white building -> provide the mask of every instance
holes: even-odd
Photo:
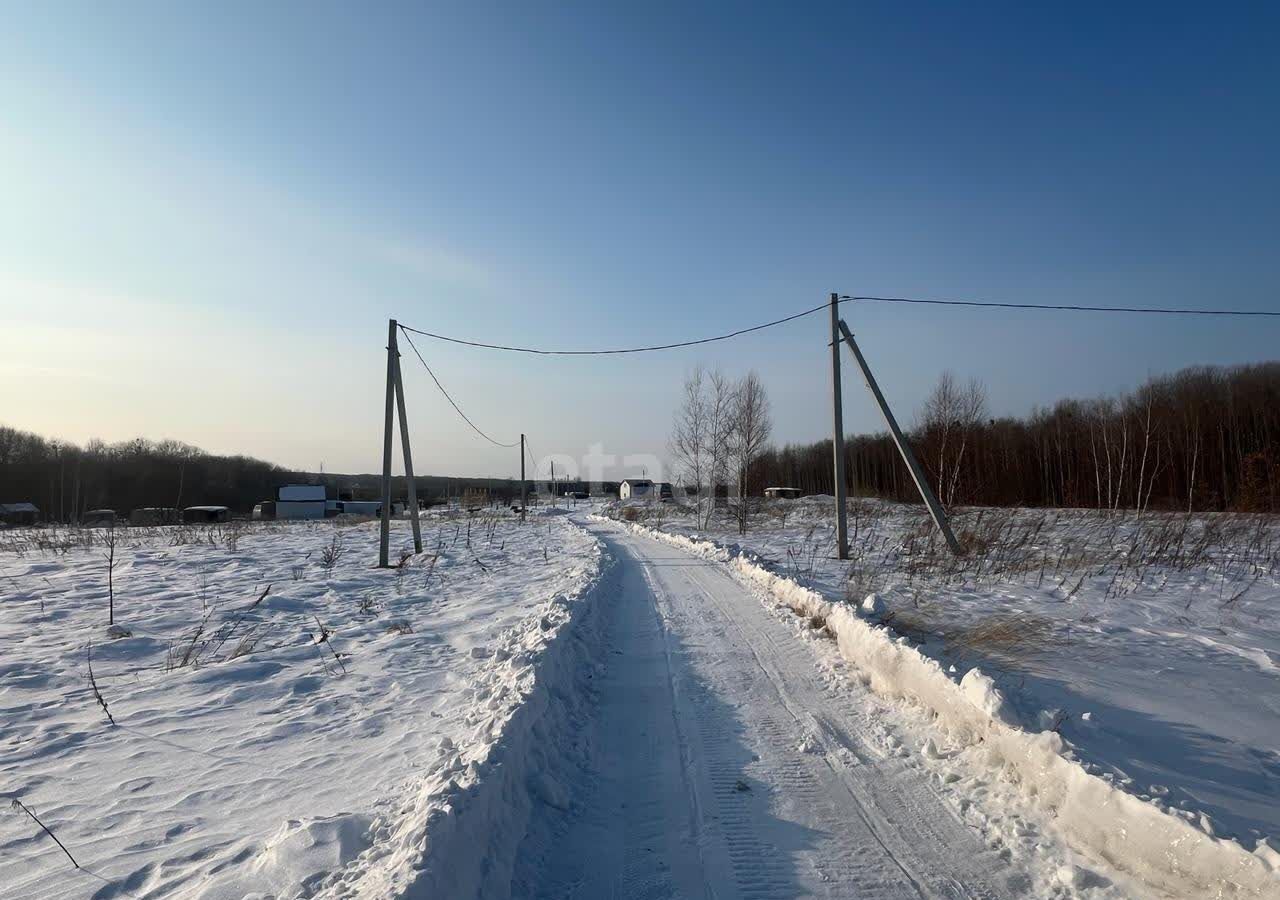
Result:
[[[619,493],[620,500],[632,499],[649,498],[654,495],[654,483],[648,479],[627,479],[620,482]]]
[[[326,494],[324,485],[287,485],[279,487],[275,506],[275,519],[323,519],[326,514]]]

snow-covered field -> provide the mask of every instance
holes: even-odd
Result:
[[[957,683],[972,667],[991,677],[1007,701],[1002,713],[1029,732],[1055,731],[1067,741],[1066,755],[1125,791],[1211,834],[1229,837],[1272,861],[1280,839],[1280,521],[1256,516],[1099,515],[1090,511],[963,510],[953,524],[979,551],[958,562],[947,556],[922,509],[856,500],[850,516],[851,562],[834,560],[834,516],[831,497],[768,503],[743,537],[723,518],[699,530],[690,511],[672,505],[615,507],[610,512],[675,535],[696,536],[757,559],[765,568],[835,600],[859,605],[872,596],[869,621],[884,624],[943,667]]]
[[[1280,542],[1275,521],[1253,517],[1101,516],[1088,512],[962,511],[955,525],[976,551],[958,562],[945,554],[919,510],[880,503],[854,503],[852,561],[834,561],[830,500],[769,503],[743,538],[725,521],[703,531],[676,505],[612,504],[603,511],[634,522],[631,533],[581,510],[545,510],[523,525],[506,513],[434,513],[424,521],[425,553],[391,570],[376,569],[376,521],[118,529],[112,568],[106,531],[0,531],[0,792],[26,804],[0,815],[0,895],[11,897],[394,898],[763,896],[884,897],[1267,897],[1280,895],[1276,678],[1280,656]],[[393,558],[410,542],[408,522],[394,523]],[[117,626],[106,624],[113,592]]]
[[[339,872],[361,856],[366,872],[388,851],[399,862],[422,857],[420,816],[439,815],[435,795],[459,790],[529,697],[543,655],[599,574],[600,552],[595,540],[557,514],[534,516],[524,527],[508,515],[435,516],[424,521],[425,553],[392,570],[376,569],[377,524],[293,523],[118,530],[111,584],[118,628],[109,630],[106,531],[18,530],[0,533],[0,794],[18,797],[65,846],[80,868],[19,808],[0,814],[0,895],[59,898],[150,896],[229,898],[340,892]],[[410,543],[408,522],[398,521],[391,537],[395,551]],[[88,680],[91,644],[93,677],[113,725]]]

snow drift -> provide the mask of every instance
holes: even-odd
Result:
[[[406,800],[374,824],[368,849],[344,870],[334,874],[315,896],[326,898],[403,897],[456,899],[505,896],[509,889],[516,850],[528,830],[534,803],[567,806],[567,792],[555,775],[588,694],[582,682],[592,677],[597,605],[594,595],[610,562],[595,543],[602,563],[591,582],[577,594],[557,596],[536,615],[504,634],[495,646],[481,650],[498,661],[472,688],[474,710],[468,718],[473,734],[463,742],[441,739],[436,760],[420,781],[408,786]]]
[[[632,523],[619,523],[699,556],[724,563],[744,581],[759,588],[800,615],[821,620],[837,642],[841,655],[865,673],[873,690],[890,697],[910,700],[927,708],[957,741],[984,746],[991,766],[1021,786],[1025,794],[1051,814],[1073,849],[1104,861],[1156,889],[1180,896],[1211,897],[1280,897],[1280,855],[1264,841],[1251,853],[1234,841],[1219,839],[1090,773],[1064,754],[1067,746],[1057,732],[1029,732],[1020,726],[993,680],[974,668],[957,683],[938,662],[917,651],[907,640],[860,617],[851,605],[827,601],[823,596],[767,569],[750,553]]]

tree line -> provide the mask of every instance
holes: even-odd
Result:
[[[985,386],[974,380],[964,384],[946,373],[917,413],[908,438],[944,504],[1089,507],[1116,510],[1227,510],[1280,513],[1280,361],[1232,367],[1200,366],[1153,378],[1134,391],[1116,397],[1066,399],[1023,418],[989,416]],[[797,487],[809,493],[833,493],[832,444],[828,441],[764,448],[752,460],[744,480],[750,494],[772,485]],[[896,448],[887,433],[848,437],[845,446],[847,486],[852,493],[912,502],[919,498]]]
[[[123,512],[142,507],[181,507],[193,505],[223,505],[240,512],[260,501],[274,497],[278,485],[304,479],[308,476],[253,457],[215,455],[179,441],[150,441],[140,438],[109,445],[97,439],[81,446],[0,425],[0,502],[33,502],[47,521],[76,522],[86,510],[108,508]]]
[[[293,470],[249,456],[210,454],[195,446],[173,440],[151,441],[142,438],[111,444],[94,439],[83,446],[0,425],[0,503],[31,501],[39,508],[41,521],[78,522],[87,510],[111,509],[125,516],[134,509],[149,507],[181,508],[193,505],[222,505],[237,513],[246,513],[259,502],[276,498],[279,486],[292,483],[323,484],[330,499],[381,499],[381,476],[376,474],[326,474]],[[418,498],[434,504],[459,497],[468,489],[480,489],[495,501],[509,502],[520,496],[520,481],[510,478],[419,476],[415,477]],[[392,478],[392,495],[399,500],[407,497],[407,480],[402,474]],[[581,483],[563,483],[563,490],[584,489]]]

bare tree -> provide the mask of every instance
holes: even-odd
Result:
[[[114,625],[114,593],[113,574],[116,563],[115,555],[117,543],[117,534],[115,528],[114,520],[112,520],[105,537],[103,543],[107,550],[105,557],[107,567],[109,604],[109,625]]]
[[[729,444],[733,467],[735,471],[738,497],[737,514],[739,533],[744,535],[747,530],[750,506],[747,490],[747,475],[752,463],[766,447],[772,431],[772,426],[769,402],[762,381],[753,370],[743,377],[737,384],[733,393],[732,416],[732,427]]]
[[[732,438],[734,433],[736,397],[735,385],[720,370],[714,370],[706,375],[707,385],[705,443],[705,455],[709,485],[709,500],[701,527],[707,527],[714,509],[718,487],[728,482]]]
[[[684,485],[694,487],[698,506],[698,520],[701,521],[701,513],[709,467],[707,434],[708,420],[708,404],[703,369],[699,365],[686,376],[681,404],[675,411],[669,448],[678,475]]]
[[[933,391],[926,400],[920,416],[920,426],[931,451],[925,457],[934,461],[935,474],[941,501],[948,506],[954,505],[964,468],[964,459],[971,437],[985,419],[987,410],[987,390],[978,379],[971,379],[963,388],[950,371],[942,373]]]

